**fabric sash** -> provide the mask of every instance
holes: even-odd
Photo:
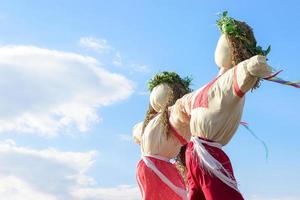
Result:
[[[178,187],[171,182],[155,165],[149,158],[150,157],[157,159],[162,160],[161,158],[160,156],[158,157],[154,155],[149,155],[151,156],[142,156],[142,158],[147,167],[151,169],[162,181],[163,182],[170,188],[178,195],[184,200],[187,200],[187,191],[179,187]],[[164,162],[166,160],[164,159],[163,159]]]
[[[223,182],[238,192],[240,192],[238,189],[236,180],[234,179],[233,175],[228,172],[218,160],[217,160],[208,152],[203,144],[207,144],[207,145],[221,149],[222,145],[218,143],[214,142],[207,141],[195,136],[194,135],[191,139],[194,145],[194,150],[196,153],[199,159],[200,167],[204,168],[206,170],[217,177]]]

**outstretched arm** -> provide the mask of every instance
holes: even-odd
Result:
[[[238,65],[232,68],[223,74],[217,81],[214,88],[214,95],[220,98],[243,97],[245,93],[246,93],[253,88],[259,78],[267,77],[271,75],[272,71],[266,62],[266,57],[264,56],[257,55],[239,63]]]
[[[193,92],[183,96],[183,97],[177,100],[175,104],[171,107],[170,108],[170,113],[169,115],[170,119],[169,119],[171,124],[177,131],[177,132],[187,140],[189,140],[191,135],[190,130],[190,116],[192,108],[191,108],[193,96],[194,96],[195,92]]]
[[[141,141],[142,135],[143,122],[140,122],[135,125],[134,126],[132,130],[133,138],[134,142],[140,145]]]
[[[181,98],[177,100],[175,104],[171,107],[170,118],[175,122],[177,121],[183,123],[189,123],[190,118],[191,110],[192,99],[195,92],[192,92],[185,95]]]
[[[231,70],[236,70],[233,74],[234,83],[236,88],[234,89],[239,89],[244,93],[248,92],[251,88],[252,89],[259,77],[260,78],[264,78],[270,76],[272,72],[271,68],[268,65],[266,61],[266,56],[257,55],[240,63],[235,67],[237,69],[233,69]]]

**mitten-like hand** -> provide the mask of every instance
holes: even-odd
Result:
[[[272,72],[271,67],[267,64],[266,57],[261,55],[257,55],[255,56],[254,56],[249,59],[248,58],[247,68],[248,72],[252,75],[256,77],[262,78],[270,76]]]

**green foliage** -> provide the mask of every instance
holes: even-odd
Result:
[[[246,33],[243,32],[235,22],[234,18],[229,17],[227,11],[222,12],[224,13],[219,14],[219,18],[220,17],[217,21],[217,25],[222,33],[225,34],[236,37],[237,38],[243,41],[244,44],[247,49],[254,55],[262,55],[267,56],[268,54],[271,50],[271,48],[270,44],[266,50],[263,50],[261,46],[255,46],[251,45],[251,44],[246,37]]]
[[[182,79],[178,74],[174,72],[169,72],[165,71],[155,75],[148,83],[148,88],[150,92],[154,89],[153,88],[162,83],[166,83],[173,84],[175,83],[180,84],[184,87],[187,92],[191,92],[191,89],[189,88],[192,80],[190,77],[186,77]]]

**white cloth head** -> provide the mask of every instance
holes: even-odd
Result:
[[[171,92],[171,88],[165,83],[163,83],[153,88],[153,89],[150,95],[150,103],[153,108],[156,112],[160,112],[166,103],[167,103],[169,94]]]
[[[216,50],[215,48],[215,53],[214,58],[215,56],[215,62],[219,68],[223,68],[228,69],[232,67],[232,63],[231,62],[232,58],[231,57],[231,53],[227,39],[225,34],[222,34],[219,39],[217,45]]]

